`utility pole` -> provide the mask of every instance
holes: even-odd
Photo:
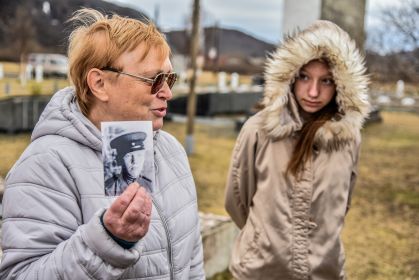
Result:
[[[192,27],[192,31],[190,45],[190,55],[192,71],[192,76],[190,80],[190,85],[188,97],[187,110],[187,125],[186,138],[185,149],[188,156],[194,153],[194,122],[196,111],[196,94],[195,90],[197,75],[197,57],[199,46],[199,28],[200,6],[200,0],[194,0],[193,5]]]

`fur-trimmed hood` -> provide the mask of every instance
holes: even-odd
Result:
[[[319,147],[328,148],[337,147],[357,139],[364,121],[368,114],[370,109],[368,101],[368,79],[363,57],[347,33],[335,24],[328,21],[320,20],[315,22],[303,31],[286,39],[271,56],[268,60],[265,71],[265,90],[263,104],[265,108],[262,112],[264,120],[264,127],[271,138],[278,139],[286,137],[301,129],[303,121],[298,112],[298,106],[292,91],[292,85],[302,66],[315,59],[324,58],[328,60],[337,89],[336,101],[338,105],[339,114],[331,120],[326,122],[316,133],[315,142]]]

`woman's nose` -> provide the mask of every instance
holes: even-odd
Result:
[[[157,94],[158,99],[159,98],[162,98],[166,100],[170,100],[173,96],[173,94],[166,81],[163,86]]]

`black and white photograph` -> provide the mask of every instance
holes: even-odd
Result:
[[[101,126],[103,146],[102,150],[104,170],[104,182],[105,194],[108,196],[117,196],[123,193],[127,186],[135,181],[151,192],[153,186],[154,174],[153,134],[151,121],[121,121],[119,122],[102,122]]]

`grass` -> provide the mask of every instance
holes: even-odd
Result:
[[[349,213],[343,236],[347,252],[347,269],[350,279],[419,279],[419,216],[417,215],[419,208],[419,116],[406,113],[383,113],[384,123],[371,125],[363,132],[363,144],[361,152],[360,175],[354,197],[352,209]]]
[[[363,139],[359,169],[360,173],[352,202],[352,207],[347,217],[343,235],[347,258],[346,269],[349,279],[385,280],[402,279],[419,279],[419,171],[419,116],[407,113],[382,112],[383,123],[369,125],[363,132]],[[196,153],[189,158],[197,187],[200,211],[226,214],[223,207],[224,199],[224,189],[230,158],[236,135],[230,129],[197,125],[195,133]],[[29,136],[25,134],[16,136],[1,135],[0,140],[2,151],[0,166],[0,176],[4,175],[28,143]],[[184,144],[186,125],[175,123],[165,123],[165,129],[177,137]],[[227,272],[217,275],[214,280],[227,280],[232,278]]]
[[[23,84],[18,79],[14,78],[5,78],[0,80],[0,100],[6,98],[10,96],[16,96],[35,95],[44,94],[48,95],[52,94],[59,89],[63,88],[70,85],[69,81],[65,79],[46,79],[39,83],[33,80],[28,81]]]
[[[28,144],[30,140],[30,135],[28,134],[11,135],[5,134],[0,134],[0,147],[2,147],[2,150],[0,158],[0,176],[4,178],[16,160],[17,160]]]

